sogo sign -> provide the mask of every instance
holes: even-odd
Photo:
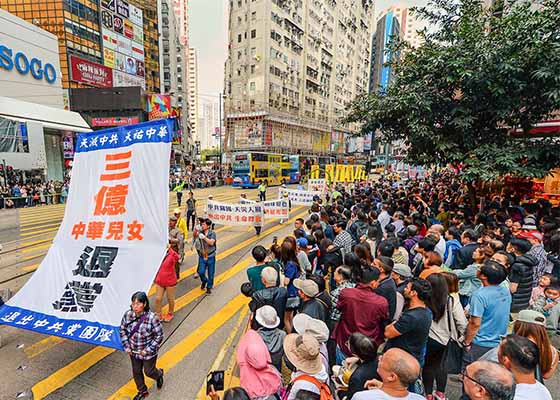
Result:
[[[44,80],[51,84],[55,83],[57,78],[56,68],[51,63],[43,63],[39,58],[33,58],[29,59],[24,53],[20,52],[14,53],[13,49],[0,44],[0,67],[8,71],[12,71],[14,68],[22,75],[26,75],[30,73],[37,80]]]

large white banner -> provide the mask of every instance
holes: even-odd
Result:
[[[278,199],[276,200],[270,200],[262,202],[258,202],[263,206],[264,216],[265,219],[289,219],[289,204],[288,200],[284,199]],[[239,202],[241,204],[256,204],[256,201],[240,197]]]
[[[309,179],[308,182],[308,189],[309,191],[313,191],[326,192],[328,188],[328,185],[326,179]]]
[[[241,225],[246,226],[248,225],[261,226],[264,218],[262,203],[244,204],[231,204],[218,202],[209,200],[207,204],[207,216],[214,224],[229,225]]]
[[[169,119],[150,122],[78,135],[68,200],[63,221],[48,253],[37,270],[23,288],[0,309],[0,323],[48,334],[114,348],[122,349],[119,333],[119,326],[123,313],[129,308],[131,295],[138,290],[148,291],[164,256],[168,239],[168,174],[173,122]]]
[[[288,193],[288,199],[293,203],[291,204],[296,205],[311,206],[313,203],[313,198],[316,196],[321,196],[322,192],[317,191],[301,190],[289,189],[283,188],[279,188],[279,197],[283,199],[284,193]]]

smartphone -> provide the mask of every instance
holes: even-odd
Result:
[[[225,372],[223,371],[211,371],[207,376],[206,394],[208,395],[211,391],[211,386],[214,386],[213,387],[216,392],[225,390],[224,389],[224,382]]]

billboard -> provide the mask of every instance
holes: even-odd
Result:
[[[71,55],[70,56],[70,78],[72,81],[98,87],[113,87],[113,74],[111,69],[106,66],[99,64]]]
[[[117,70],[113,70],[113,78],[114,86],[119,87],[139,86],[145,89],[145,79],[141,77],[125,73]]]
[[[130,125],[139,123],[139,117],[135,116],[136,117],[95,117],[91,118],[90,126],[94,127],[110,127]]]
[[[170,95],[162,94],[153,94],[147,96],[147,108],[148,116],[149,120],[153,120],[165,118],[171,116],[171,102]]]

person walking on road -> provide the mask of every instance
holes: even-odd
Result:
[[[186,183],[185,181],[181,180],[176,184],[176,185],[173,190],[176,194],[177,199],[177,203],[178,207],[181,207],[181,203],[183,194],[184,187]]]
[[[173,318],[174,314],[175,296],[175,291],[177,282],[177,278],[174,267],[180,256],[170,247],[169,247],[166,255],[159,269],[154,281],[156,289],[155,310],[161,322],[170,322]],[[162,313],[162,301],[164,293],[167,293],[168,307],[168,312],[164,319]]]
[[[194,193],[191,191],[189,191],[188,198],[186,202],[186,220],[187,230],[191,230],[190,231],[194,230],[196,219],[196,201],[194,197]],[[192,220],[192,225],[191,223]]]
[[[156,368],[157,357],[159,349],[163,341],[163,328],[161,323],[156,314],[150,311],[149,301],[145,292],[135,292],[131,299],[131,309],[125,312],[120,325],[120,335],[124,350],[130,357],[132,365],[133,377],[138,391],[133,400],[141,400],[148,396],[148,389],[145,383],[144,374],[150,378],[155,379],[158,390],[162,388],[164,381],[163,377],[164,373],[163,369]]]
[[[188,233],[187,224],[185,220],[181,215],[181,209],[178,207],[174,209],[174,215],[177,219],[177,223],[176,225],[183,235],[185,240],[188,237]]]
[[[207,294],[211,294],[214,284],[214,280],[216,256],[216,241],[217,237],[215,232],[211,229],[212,225],[212,221],[209,219],[205,219],[201,224],[202,232],[195,231],[193,235],[195,238],[195,246],[199,256],[198,271],[201,281],[201,288],[202,290],[206,289]]]
[[[259,200],[262,201],[266,201],[266,195],[267,185],[267,181],[264,181],[263,179],[258,187],[259,195]]]
[[[184,241],[185,239],[182,232],[177,226],[178,220],[176,216],[171,216],[169,220],[169,229],[168,233],[169,237],[169,244],[172,249],[179,255],[179,258],[175,264],[175,268],[177,279],[179,279],[180,271],[180,266],[183,260],[184,252]]]

